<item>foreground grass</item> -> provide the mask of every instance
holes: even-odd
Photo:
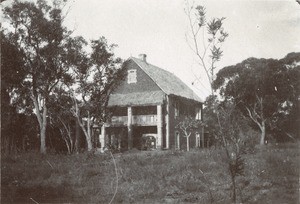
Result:
[[[118,179],[117,181],[113,160],[110,154],[44,155],[29,153],[21,155],[7,156],[2,156],[1,167],[1,203],[109,203],[113,197],[118,180],[117,192],[112,203],[230,203],[230,192],[231,183],[223,150],[211,150],[205,149],[196,151],[186,152],[167,151],[159,152],[154,151],[148,152],[130,152],[114,155],[116,160]],[[238,193],[239,202],[248,203],[299,203],[299,144],[286,144],[284,145],[271,145],[261,149],[257,149],[253,152],[245,155],[245,176],[238,179],[239,188]]]

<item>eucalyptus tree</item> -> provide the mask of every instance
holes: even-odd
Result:
[[[120,78],[120,71],[121,59],[116,57],[113,52],[116,45],[109,45],[104,37],[101,37],[97,40],[92,40],[90,44],[81,37],[76,37],[68,42],[75,48],[72,52],[76,52],[76,57],[72,66],[73,74],[75,82],[74,86],[70,87],[72,91],[73,106],[71,110],[73,114],[77,119],[79,125],[83,131],[86,139],[88,152],[93,149],[92,138],[92,126],[96,124],[101,125],[106,117],[106,106],[110,92]],[[89,45],[91,48],[91,53],[87,52]]]
[[[30,98],[29,103],[23,104],[26,108],[31,109],[36,116],[39,126],[40,148],[41,153],[46,153],[46,132],[48,121],[48,107],[49,97],[56,85],[66,78],[70,78],[68,73],[69,69],[67,56],[68,50],[66,46],[66,41],[71,33],[63,26],[64,15],[62,9],[65,1],[54,1],[50,3],[43,0],[37,0],[36,2],[28,1],[14,1],[11,6],[4,8],[4,13],[8,23],[2,23],[5,30],[5,34],[18,49],[23,54],[22,58],[24,62],[22,66],[25,76],[21,83],[22,87],[15,91],[16,98]],[[24,103],[28,101],[23,100]]]
[[[270,129],[272,133],[277,139],[286,141],[287,137],[293,140],[297,139],[297,136],[299,140],[299,129],[300,117],[299,113],[300,107],[299,101],[300,97],[300,53],[290,53],[278,62],[282,65],[282,69],[275,75],[274,75],[276,83],[280,85],[281,89],[276,89],[281,99],[281,103],[278,104],[278,111],[274,115],[270,124]]]
[[[214,88],[220,90],[220,94],[224,97],[224,100],[233,100],[242,113],[250,119],[259,129],[261,133],[260,140],[262,146],[265,142],[266,132],[267,128],[270,128],[275,125],[280,118],[291,114],[298,105],[299,95],[299,77],[299,73],[300,53],[292,53],[282,60],[266,59],[262,59],[250,58],[242,62],[235,65],[226,67],[219,71],[216,79],[214,83]]]

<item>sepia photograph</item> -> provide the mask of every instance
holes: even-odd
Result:
[[[40,204],[44,203],[105,204],[123,203],[142,204],[294,204],[300,203],[300,0],[85,0],[1,0],[0,6],[1,44],[0,49],[1,61],[1,146],[0,163],[1,169],[0,204]]]

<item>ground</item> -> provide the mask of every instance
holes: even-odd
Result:
[[[37,153],[29,153],[18,155],[2,156],[1,167],[1,203],[108,203],[113,199],[113,203],[230,203],[231,184],[227,168],[226,158],[222,149],[201,149],[188,152],[172,151],[133,151],[121,154],[113,154],[116,164],[113,159],[111,153],[99,154],[88,153],[71,155],[55,154],[41,155]],[[278,144],[268,145],[263,148],[255,148],[247,152],[244,156],[245,162],[245,175],[238,178],[238,201],[244,203],[299,203],[299,162],[300,156],[299,147],[300,143],[292,144]],[[118,169],[116,177],[115,163]]]

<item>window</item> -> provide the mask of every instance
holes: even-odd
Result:
[[[179,105],[177,101],[174,106],[175,110],[175,117],[176,119],[179,115]]]
[[[200,134],[198,132],[195,134],[196,138],[196,147],[200,147]]]
[[[197,120],[201,120],[201,108],[196,108],[196,115],[195,119]]]
[[[128,84],[135,83],[137,82],[137,75],[136,70],[128,70]]]

